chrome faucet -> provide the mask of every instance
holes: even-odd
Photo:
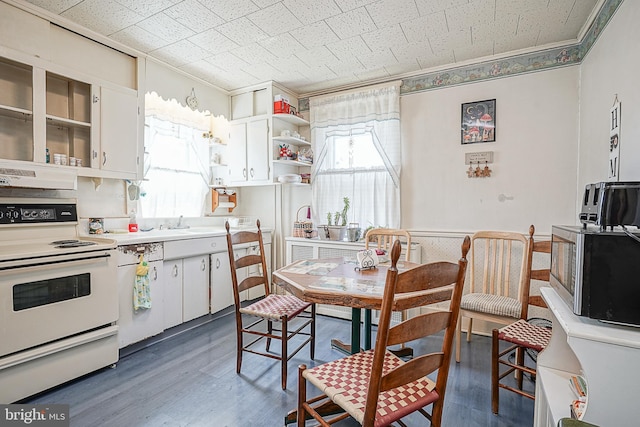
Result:
[[[168,228],[175,229],[186,229],[190,228],[189,225],[184,225],[183,222],[183,215],[180,215],[180,216],[176,225],[172,227],[170,227]]]

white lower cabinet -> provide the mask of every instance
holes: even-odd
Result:
[[[209,254],[183,259],[183,315],[182,320],[185,322],[207,314],[209,313]]]
[[[182,310],[183,306],[182,287],[182,283],[183,269],[182,260],[171,260],[169,261],[164,261],[163,267],[164,275],[164,304],[163,327],[165,329],[182,324]]]
[[[231,273],[230,268],[228,252],[223,252],[210,254],[210,284],[211,288],[210,297],[210,311],[212,314],[222,310],[234,304]]]
[[[163,315],[164,311],[163,256],[163,246],[161,242],[141,245],[118,246],[118,258],[117,277],[119,300],[118,339],[120,348],[124,347],[161,333],[164,329],[164,322]],[[149,266],[149,284],[151,295],[151,308],[134,310],[133,303],[133,291],[136,278],[136,267],[139,259],[141,253]]]
[[[164,261],[164,272],[165,276],[164,285],[165,290],[164,295],[165,308],[164,323],[164,328],[170,328],[209,313],[209,259],[208,254],[181,259]]]

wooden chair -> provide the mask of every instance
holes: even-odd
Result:
[[[467,261],[466,257],[471,241],[466,237],[462,245],[462,257],[457,263],[441,262],[427,264],[399,273],[396,267],[401,250],[399,242],[394,243],[391,253],[392,266],[387,273],[380,320],[374,349],[362,352],[308,369],[303,364],[299,368],[297,427],[304,427],[307,419],[313,418],[325,427],[350,416],[366,427],[387,426],[399,420],[409,414],[418,411],[429,419],[432,426],[440,426],[442,415],[452,347],[461,296],[463,291]],[[444,334],[440,351],[417,356],[406,362],[391,353],[386,347],[432,335],[443,330]],[[390,328],[392,310],[419,307],[436,300],[450,300],[448,310],[418,315]],[[308,401],[306,396],[307,380],[325,393]],[[426,376],[438,370],[435,383]],[[432,413],[428,414],[423,408],[433,403]],[[324,421],[322,414],[330,414],[334,417]]]
[[[525,365],[524,356],[527,350],[538,352],[542,351],[548,345],[551,335],[550,329],[527,322],[529,305],[547,307],[542,298],[538,295],[534,296],[528,295],[528,303],[523,307],[521,319],[505,327],[492,330],[492,412],[498,415],[499,407],[499,389],[502,388],[535,400],[534,394],[523,390],[523,373],[527,373],[535,378],[536,369]],[[531,281],[536,280],[548,283],[550,275],[550,258],[546,269],[532,269],[533,263],[533,254],[538,253],[550,255],[551,251],[551,241],[535,241],[532,234],[528,251],[528,260],[529,270],[527,274],[529,282],[529,289],[531,289]],[[515,372],[516,388],[500,381],[505,377]],[[507,348],[500,351],[500,341],[510,343]],[[500,365],[508,366],[508,369],[500,374]],[[515,362],[510,362],[509,357],[515,351]]]
[[[409,263],[411,260],[411,236],[409,232],[403,229],[378,228],[374,228],[367,231],[365,238],[365,249],[369,249],[375,245],[375,248],[383,250],[388,254],[395,241],[405,242],[406,246],[404,259]],[[403,344],[400,349],[395,351],[395,354],[401,357],[412,357],[412,349]],[[365,331],[370,324],[371,314],[371,310],[365,310]],[[405,310],[401,312],[401,321],[405,321],[408,317],[408,312]],[[365,347],[370,348],[370,337],[365,337]]]
[[[474,234],[471,239],[470,282],[470,292],[462,297],[460,316],[457,326],[456,337],[456,362],[460,362],[461,334],[462,320],[468,317],[467,334],[467,343],[471,338],[474,317],[485,321],[507,325],[521,318],[528,301],[529,287],[528,273],[529,269],[528,244],[534,230],[533,224],[529,230],[530,236],[515,232],[481,231]],[[518,288],[515,293],[510,289],[514,278]]]
[[[410,233],[403,229],[374,228],[369,230],[368,230],[365,236],[365,248],[368,249],[375,244],[375,248],[389,252],[393,244],[396,240],[400,240],[406,242],[405,261],[410,262],[411,237]]]
[[[225,223],[235,306],[235,311],[237,338],[237,357],[236,372],[240,374],[243,352],[253,353],[281,361],[282,390],[286,390],[287,380],[287,361],[307,344],[310,343],[310,358],[314,359],[315,341],[315,320],[316,316],[315,305],[302,301],[295,296],[271,294],[269,287],[269,281],[261,229],[259,219],[256,224],[258,231],[241,231],[231,234],[229,223]],[[240,293],[255,287],[263,287],[265,297],[243,308],[240,299]],[[259,254],[253,253],[235,258],[234,253],[238,245],[257,244],[260,250]],[[306,337],[292,353],[287,352],[289,340],[298,335]],[[281,349],[280,354],[269,353],[271,339],[281,340]],[[259,274],[246,274],[243,279],[239,280],[238,270],[251,268],[258,267]],[[266,339],[266,351],[257,350],[252,347],[262,339]],[[242,318],[252,316],[257,318],[245,326]],[[245,333],[254,337],[251,341],[245,345],[244,340]],[[288,329],[293,319],[297,320],[293,330]],[[279,322],[280,328],[274,328],[273,322]],[[266,328],[262,325],[266,322]]]

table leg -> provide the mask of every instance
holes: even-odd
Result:
[[[352,321],[351,342],[351,346],[337,339],[332,339],[331,344],[332,348],[339,350],[346,354],[354,354],[360,351],[360,346],[361,336],[360,332],[361,314],[361,310],[358,308],[352,308]]]
[[[371,350],[371,338],[372,332],[371,334],[372,324],[372,309],[365,309],[364,318],[364,342],[363,344],[364,350]]]

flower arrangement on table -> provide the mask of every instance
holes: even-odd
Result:
[[[288,144],[281,144],[279,147],[279,153],[280,159],[285,160],[289,160],[293,158],[294,154]]]

